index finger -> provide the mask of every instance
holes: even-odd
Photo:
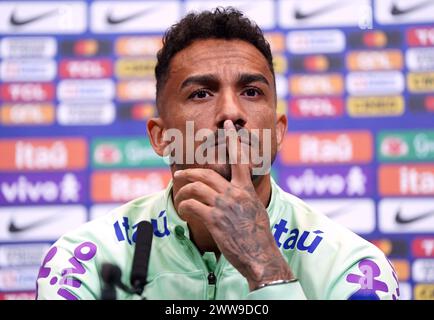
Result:
[[[229,161],[231,165],[231,182],[240,185],[251,184],[251,178],[249,164],[249,156],[248,152],[249,150],[248,146],[242,144],[236,130],[235,126],[231,120],[226,120],[224,123],[224,127],[226,131],[226,136],[229,138],[227,142],[227,148],[229,157]]]
[[[212,169],[198,168],[188,168],[190,169],[177,170],[174,174],[174,179],[181,180],[187,183],[195,182],[198,181],[202,182],[210,187],[216,191],[223,194],[227,187],[228,182],[219,174]]]

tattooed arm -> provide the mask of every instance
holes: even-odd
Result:
[[[292,280],[294,276],[287,263],[280,252],[271,233],[269,219],[266,209],[256,193],[250,177],[250,170],[248,164],[237,163],[231,164],[232,176],[230,183],[215,171],[208,169],[189,169],[176,171],[173,180],[183,186],[177,191],[174,201],[180,215],[193,215],[195,219],[203,223],[216,243],[220,251],[226,258],[248,281],[250,290],[254,290],[261,284],[277,280]],[[234,148],[233,144],[228,144],[229,153],[235,160],[237,150],[241,152],[241,142],[237,139],[238,147]],[[231,121],[226,121],[225,128],[233,133],[235,129]]]

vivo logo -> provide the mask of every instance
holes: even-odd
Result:
[[[60,174],[51,173],[53,174],[37,174],[21,175],[17,176],[12,174],[5,174],[0,181],[0,203],[11,204],[38,203],[76,203],[83,200],[84,194],[82,190],[82,183],[79,179],[84,181],[84,177],[79,177],[72,173]]]
[[[333,170],[324,168],[310,169],[305,169],[302,171],[295,169],[291,170],[289,175],[285,179],[286,189],[295,195],[310,196],[323,196],[325,195],[336,196],[340,195],[345,196],[364,196],[373,189],[368,182],[370,182],[369,175],[365,168],[357,166],[353,166],[349,168],[337,168]]]

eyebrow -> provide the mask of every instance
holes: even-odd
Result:
[[[219,81],[217,77],[211,74],[206,74],[202,75],[198,75],[189,77],[183,81],[180,88],[182,89],[190,85],[199,85],[211,87],[215,87],[218,86]],[[269,82],[263,75],[255,73],[256,74],[244,73],[238,76],[237,83],[238,86],[244,86],[250,83],[257,82],[261,82],[269,86],[271,86]]]
[[[270,84],[268,80],[261,74],[251,74],[243,73],[245,74],[240,74],[239,79],[238,77],[237,83],[239,86],[243,86],[254,82],[260,82],[264,83],[268,86],[270,86]]]
[[[203,75],[198,75],[189,77],[183,81],[180,88],[182,89],[190,85],[196,85],[211,86],[215,86],[219,83],[218,78],[211,74],[205,74]]]

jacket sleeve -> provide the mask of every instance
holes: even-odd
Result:
[[[356,260],[354,264],[342,272],[331,284],[328,291],[328,299],[365,300],[395,300],[399,299],[399,285],[396,273],[392,265],[384,255],[380,255],[373,257],[368,257]]]
[[[306,297],[302,288],[298,281],[292,283],[273,285],[269,286],[256,290],[250,292],[247,296],[247,300],[306,300]]]
[[[350,267],[344,270],[328,281],[329,285],[325,292],[327,293],[324,299],[331,300],[395,300],[399,299],[399,286],[397,276],[390,262],[384,257],[376,257],[374,258],[366,258],[358,260]],[[303,300],[307,299],[302,286],[300,282],[269,286],[250,292],[247,297],[248,300]]]
[[[41,265],[36,283],[37,289],[37,299],[44,300],[76,300],[97,299],[100,294],[101,288],[95,260],[98,250],[97,245],[90,241],[74,242],[70,242],[62,238],[53,245],[47,253]]]

